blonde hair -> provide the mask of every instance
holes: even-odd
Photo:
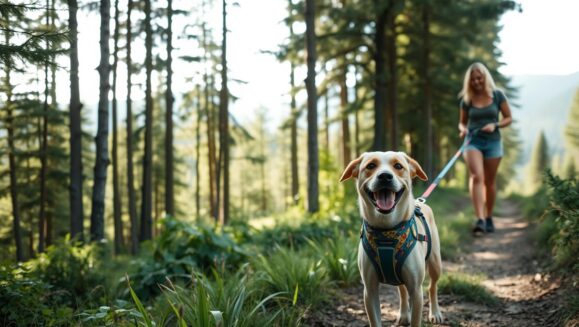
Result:
[[[458,96],[463,98],[464,103],[470,104],[471,100],[473,96],[473,91],[470,85],[470,79],[472,72],[476,70],[480,72],[484,76],[485,82],[485,89],[489,97],[493,98],[493,92],[496,88],[493,78],[489,71],[484,64],[479,62],[475,62],[469,66],[465,74],[463,82],[463,87]]]

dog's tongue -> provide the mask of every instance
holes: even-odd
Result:
[[[395,196],[394,192],[390,191],[383,190],[374,193],[374,197],[375,197],[378,208],[382,210],[389,210],[393,208],[395,203]]]

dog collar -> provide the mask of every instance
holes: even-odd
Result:
[[[418,241],[427,242],[427,254],[425,260],[429,257],[431,250],[431,243],[430,230],[419,207],[417,207],[410,219],[404,221],[390,229],[383,229],[370,226],[365,219],[363,221],[361,233],[361,239],[364,250],[378,274],[381,283],[398,286],[403,284],[401,274],[403,264]],[[419,234],[416,224],[416,216],[420,217],[420,219],[425,228],[425,235]]]

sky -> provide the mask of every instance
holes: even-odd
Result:
[[[543,74],[556,75],[567,75],[579,71],[579,0],[522,0],[522,13],[512,11],[505,14],[499,22],[504,27],[499,35],[501,39],[499,46],[503,53],[502,60],[506,65],[501,69],[501,73],[508,75],[539,75]]]
[[[230,92],[239,99],[230,105],[230,112],[240,121],[251,118],[256,110],[263,107],[268,108],[270,126],[279,126],[288,109],[289,64],[278,62],[272,55],[261,52],[279,49],[278,45],[285,42],[288,32],[283,20],[287,13],[287,0],[237,0],[238,5],[228,7],[228,59],[231,79],[240,80],[244,83],[230,82]],[[500,72],[508,76],[548,74],[553,75],[567,75],[579,71],[579,19],[575,18],[579,11],[579,0],[520,0],[522,12],[513,11],[505,14],[500,21],[502,29],[498,46],[502,53],[503,66]],[[100,22],[97,14],[79,10],[79,44],[81,91],[81,102],[88,104],[98,104],[98,88],[99,78],[96,70],[100,57],[98,39]],[[185,79],[199,73],[192,71],[191,67],[175,61],[174,92],[178,95],[194,87],[193,83]],[[59,75],[63,81],[58,85],[66,86],[58,91],[59,103],[69,103],[68,74],[62,70]],[[125,98],[125,69],[122,63],[119,67],[119,98]],[[220,6],[216,5],[209,20],[218,31],[221,23]],[[138,39],[133,45],[137,63],[143,60],[143,47]],[[191,54],[192,49],[180,38],[175,42],[182,45],[175,55]],[[142,89],[133,90],[135,100],[143,99]],[[301,83],[306,76],[298,72],[295,83]],[[183,33],[177,30],[174,38],[179,38]],[[96,110],[93,111],[91,120],[96,121]],[[155,5],[160,6],[164,5],[156,0]],[[63,65],[68,66],[68,61],[64,60]]]

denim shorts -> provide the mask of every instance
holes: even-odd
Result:
[[[495,140],[491,140],[484,138],[474,136],[471,141],[464,151],[474,150],[478,150],[483,154],[483,158],[487,159],[488,158],[499,158],[503,156],[503,147],[501,139]]]

